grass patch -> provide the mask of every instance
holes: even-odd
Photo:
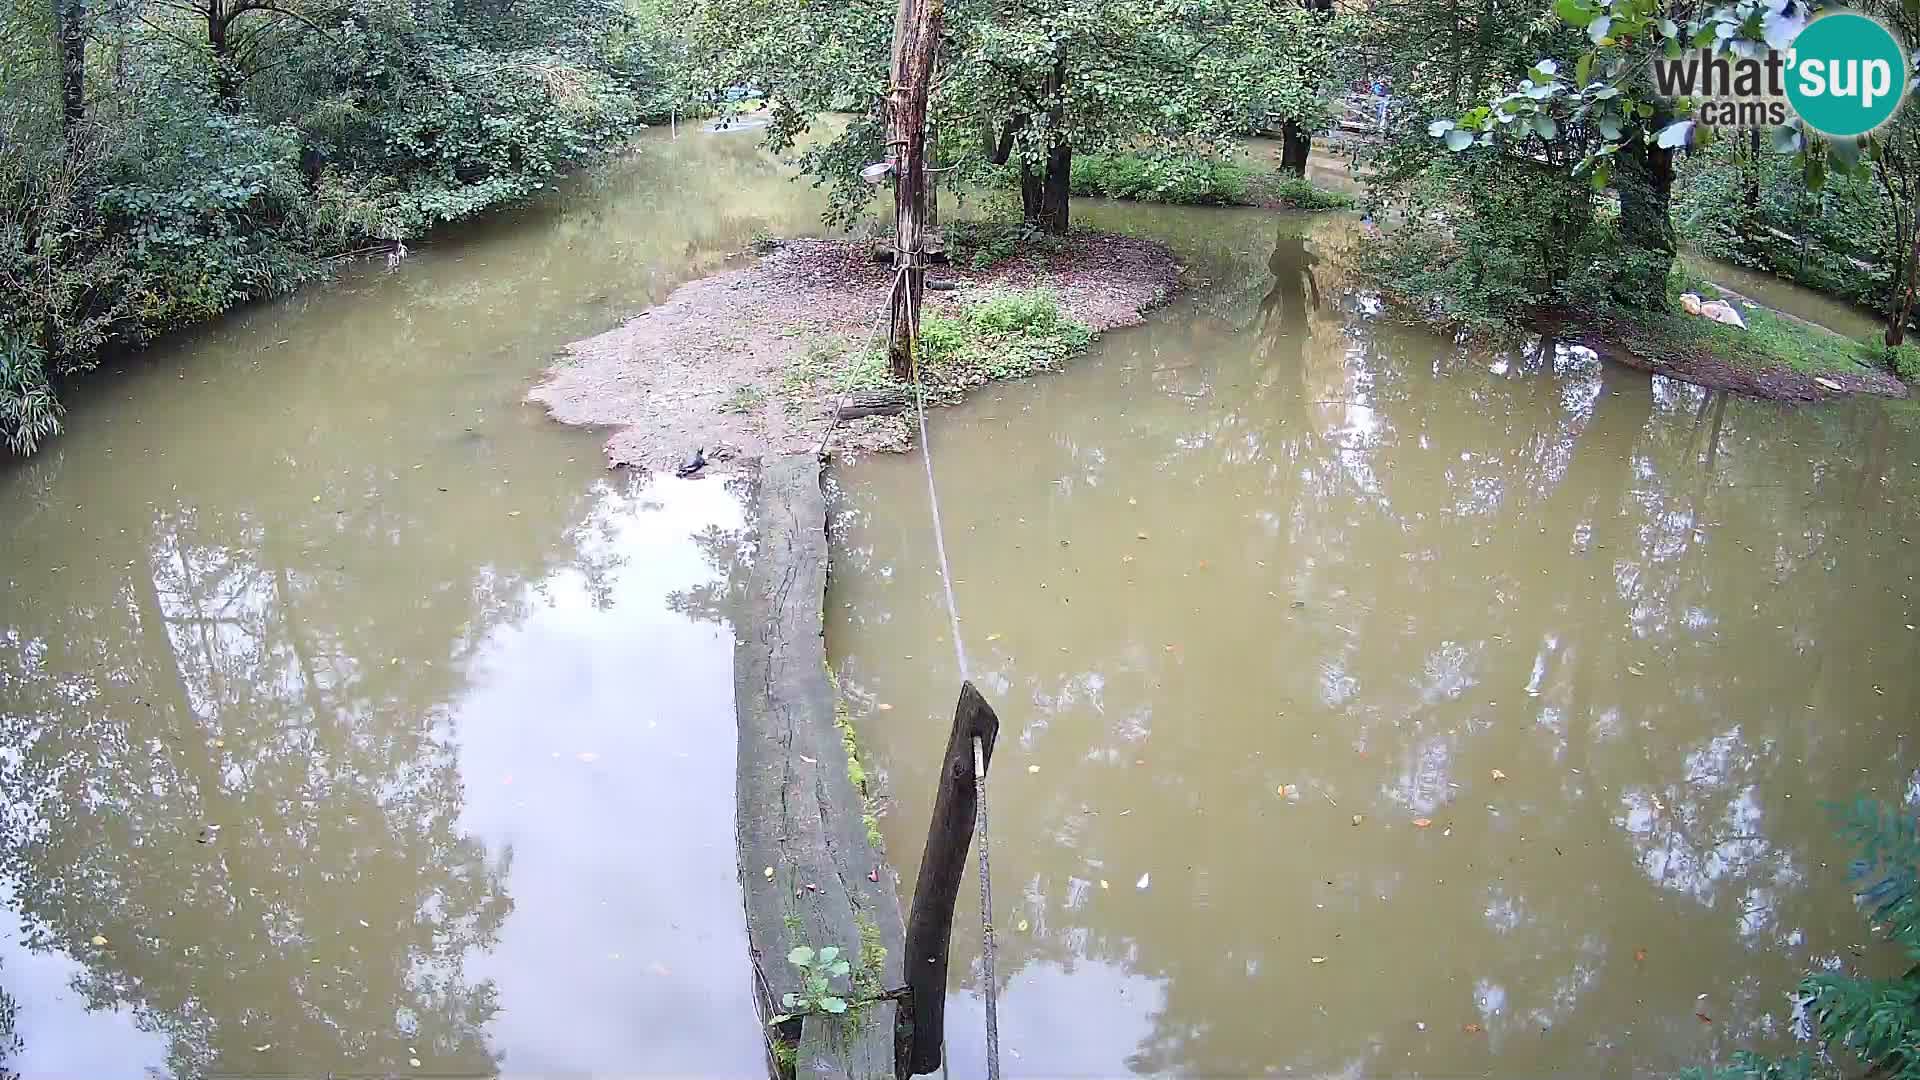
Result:
[[[1051,291],[1038,289],[994,294],[955,316],[929,311],[922,317],[921,362],[938,398],[959,397],[966,389],[992,381],[1019,378],[1051,370],[1086,348],[1093,336],[1091,329],[1067,315]]]
[[[765,403],[767,395],[764,390],[754,384],[741,384],[734,387],[719,407],[720,411],[740,415],[751,413]]]
[[[1019,378],[1052,370],[1087,347],[1093,336],[1092,329],[1072,318],[1049,289],[997,292],[956,313],[929,307],[923,310],[919,357],[922,385],[930,401],[946,405],[958,400],[968,389],[993,381]],[[824,338],[814,342],[788,365],[780,380],[780,393],[793,405],[819,394],[877,390],[899,386],[889,372],[884,346],[876,345],[854,353],[839,338]]]
[[[1304,177],[1288,173],[1254,173],[1249,180],[1249,199],[1256,205],[1311,211],[1353,208],[1357,204],[1353,195],[1317,186]]]
[[[1668,293],[1673,310],[1655,313],[1608,306],[1603,319],[1630,332],[1634,344],[1657,358],[1673,360],[1704,353],[1730,365],[1754,371],[1786,368],[1806,374],[1863,374],[1889,366],[1885,347],[1863,342],[1763,307],[1748,307],[1727,295],[1707,279],[1677,262],[1669,278]],[[1727,299],[1748,323],[1745,330],[1679,311],[1679,296],[1684,292],[1694,292],[1704,300]]]

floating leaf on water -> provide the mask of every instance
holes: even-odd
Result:
[[[102,935],[96,934],[91,939],[91,943],[95,946],[104,946],[108,944],[108,939]]]
[[[1432,823],[1431,819],[1425,818],[1416,818],[1411,823],[1415,828],[1424,829],[1430,827]]]
[[[763,872],[764,876],[767,880],[771,880],[774,876],[774,867],[770,866],[765,867]]]
[[[409,1065],[413,1068],[420,1068],[422,1064],[419,1058],[409,1058]]]
[[[1364,820],[1364,816],[1360,814],[1354,814],[1351,819],[1353,826],[1360,826]]]
[[[1027,766],[1027,770],[1029,774],[1037,774],[1040,770],[1040,766],[1036,764]]]
[[[521,516],[521,511],[516,510],[508,511],[508,517],[517,517]]]
[[[224,747],[224,739],[216,738],[212,740],[211,745],[217,748],[221,748]]]
[[[1714,1022],[1712,1018],[1703,1012],[1696,1011],[1695,1016],[1700,1022],[1710,1024]]]
[[[1469,1023],[1462,1026],[1462,1031],[1468,1034],[1479,1034],[1484,1030],[1480,1024],[1476,1023]]]
[[[270,1042],[253,1047],[253,1050],[258,1053],[264,1053],[272,1049],[272,1045]]]
[[[988,642],[999,640],[1002,634],[996,633],[989,633],[985,638]]]
[[[892,710],[894,706],[889,703],[879,703],[876,707],[878,711],[882,711],[883,712]]]
[[[1149,539],[1149,533],[1142,531],[1136,533],[1136,538],[1143,541]]]
[[[1635,949],[1634,954],[1634,958],[1636,962],[1643,962],[1647,959],[1648,953],[1646,947],[1640,947]]]
[[[1110,888],[1109,882],[1105,879],[1101,879],[1098,884],[1102,890],[1106,890]]]
[[[1635,676],[1645,676],[1645,670],[1639,666],[1630,664],[1627,667],[1628,673]]]
[[[1026,932],[1029,928],[1029,921],[1024,919],[1018,921],[1017,926],[1017,930],[1021,932]]]
[[[1491,778],[1495,781],[1503,781],[1508,778],[1506,773],[1502,769],[1495,768],[1491,770]]]
[[[1136,888],[1140,890],[1144,890],[1148,888],[1150,884],[1150,872],[1143,873],[1136,883]]]
[[[1310,958],[1310,963],[1316,965],[1324,964],[1327,960],[1327,958],[1323,956],[1314,956]]]

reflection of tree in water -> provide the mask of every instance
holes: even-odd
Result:
[[[690,619],[728,625],[734,621],[733,606],[746,584],[744,569],[751,559],[754,540],[752,519],[753,491],[751,479],[731,475],[725,480],[728,490],[747,507],[747,521],[741,527],[729,529],[716,524],[707,525],[691,535],[691,540],[713,572],[709,578],[686,588],[671,591],[666,598],[668,608]]]
[[[1001,940],[999,977],[1097,958],[1164,985],[1164,1002],[1130,1064],[1143,1071],[1233,1075],[1407,1061],[1479,1071],[1495,1051],[1547,1066],[1665,1071],[1706,1032],[1737,1042],[1781,1035],[1779,991],[1823,949],[1857,931],[1816,867],[1829,842],[1811,801],[1845,794],[1898,743],[1901,703],[1860,684],[1862,665],[1896,663],[1898,620],[1916,621],[1882,557],[1915,528],[1920,471],[1889,477],[1884,453],[1858,463],[1850,448],[1873,442],[1876,425],[1811,416],[1787,430],[1762,407],[1726,416],[1712,471],[1702,396],[1620,368],[1561,362],[1550,345],[1512,375],[1474,370],[1425,335],[1376,333],[1338,310],[1303,249],[1282,238],[1253,340],[1254,370],[1361,391],[1366,412],[1298,417],[1289,404],[1322,396],[1281,382],[1195,406],[1130,402],[1124,424],[1092,390],[1022,421],[1058,428],[1019,445],[1019,482],[1046,490],[1060,521],[1129,522],[1141,517],[1113,504],[1135,493],[1180,534],[1109,552],[1081,530],[1042,595],[1012,584],[963,597],[973,627],[1022,627],[1016,648],[968,644],[1015,737],[1067,748],[1041,785],[1003,782],[996,795],[996,869],[1014,877],[1012,912],[1033,930]],[[864,653],[927,601],[915,549],[867,550],[885,507],[855,503],[851,551],[871,561],[840,640],[857,689],[897,703],[911,694]],[[1040,560],[996,466],[942,473],[943,503],[996,509],[956,556],[966,575]],[[1368,832],[1291,825],[1273,794],[1276,775],[1318,801],[1321,781],[1347,812],[1463,823],[1441,846],[1388,850]],[[930,789],[933,757],[882,761],[896,792]],[[1319,728],[1276,763],[1254,752],[1300,716]],[[1193,594],[1199,558],[1263,584]],[[1465,795],[1495,767],[1540,787],[1498,816],[1479,804],[1520,798],[1521,783]],[[1132,337],[1142,358],[1177,353],[1178,335],[1151,326]],[[1413,1032],[1413,1017],[1456,1035],[1471,1020],[1487,1037],[1443,1043]],[[1687,956],[1638,959],[1635,940],[1650,929]],[[1742,974],[1700,986],[1654,974],[1687,970]],[[1155,567],[1109,583],[1122,550]],[[1842,486],[1865,512],[1811,498]],[[1710,1029],[1695,1018],[1697,991],[1714,991]],[[958,938],[957,970],[978,946]]]
[[[130,1009],[140,1027],[165,1036],[169,1071],[177,1077],[299,1069],[401,1074],[489,1075],[499,1067],[483,1029],[498,1009],[494,984],[465,975],[467,958],[492,946],[513,904],[505,889],[512,849],[495,856],[458,826],[464,798],[449,703],[464,691],[464,667],[493,628],[525,610],[524,582],[544,577],[547,557],[538,538],[490,530],[491,564],[464,548],[439,560],[411,539],[408,572],[433,567],[403,589],[380,588],[357,576],[391,566],[390,542],[423,535],[416,524],[395,522],[376,499],[365,513],[231,512],[129,509],[104,528],[92,570],[70,573],[47,603],[13,607],[0,639],[0,683],[9,705],[0,715],[0,791],[6,803],[0,866],[32,950],[64,952],[85,965],[74,986],[91,1009]],[[547,520],[570,520],[575,492],[556,492]]]

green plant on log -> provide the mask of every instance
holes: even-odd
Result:
[[[782,1007],[789,1011],[771,1017],[769,1025],[778,1025],[799,1016],[811,1013],[837,1015],[846,1013],[850,1004],[845,999],[832,992],[831,978],[850,976],[851,964],[840,957],[840,948],[831,945],[817,950],[807,945],[798,945],[789,952],[787,961],[802,972],[803,990],[799,993],[789,992],[783,995]]]

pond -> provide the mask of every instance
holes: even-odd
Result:
[[[1863,796],[1920,807],[1915,520],[1920,454],[1911,415],[1869,402],[1795,411],[1650,377],[1547,342],[1485,353],[1390,323],[1339,272],[1343,219],[1089,206],[1082,219],[1163,235],[1210,284],[1056,376],[988,390],[934,420],[933,459],[969,664],[1003,724],[990,782],[1000,1035],[1010,1074],[1661,1075],[1790,1038],[1789,989],[1806,968],[1851,964],[1869,937],[1843,879],[1849,855],[1821,803]],[[912,882],[958,684],[920,460],[873,459],[839,470],[827,643],[887,810],[882,822],[890,856]],[[982,1072],[980,936],[969,865],[948,1011],[955,1076]]]
[[[1084,204],[1080,220],[1166,239],[1190,265],[1194,289],[1144,327],[1114,334],[1065,374],[989,390],[934,419],[934,449],[974,673],[1007,722],[992,789],[1008,1073],[1662,1070],[1786,1034],[1785,986],[1862,941],[1821,799],[1915,800],[1914,434],[1904,414],[1870,402],[1801,412],[1710,396],[1553,347],[1486,355],[1386,323],[1337,271],[1349,218]],[[520,399],[551,355],[719,266],[757,235],[815,231],[821,199],[741,136],[681,129],[521,210],[162,345],[81,388],[65,435],[40,457],[0,470],[7,590],[0,598],[0,1020],[19,1040],[1,1064],[29,1077],[244,1074],[760,1074],[733,845],[732,634],[725,597],[743,513],[725,484],[606,473],[595,433],[559,428]],[[829,643],[884,789],[887,846],[910,883],[956,683],[918,459],[878,457],[838,467]],[[980,1073],[978,946],[962,910],[951,1009],[955,1075]]]
[[[691,136],[683,129],[517,213],[416,250],[391,274],[370,267],[151,350],[76,394],[67,434],[40,456],[0,472],[7,591],[0,599],[1,981],[21,1044],[3,1064],[28,1077],[379,1074],[757,1073],[761,1067],[733,848],[732,636],[723,608],[728,536],[742,511],[719,481],[649,480],[604,472],[597,435],[558,427],[519,399],[552,353],[714,268],[755,235],[816,228],[820,202],[743,136]]]

